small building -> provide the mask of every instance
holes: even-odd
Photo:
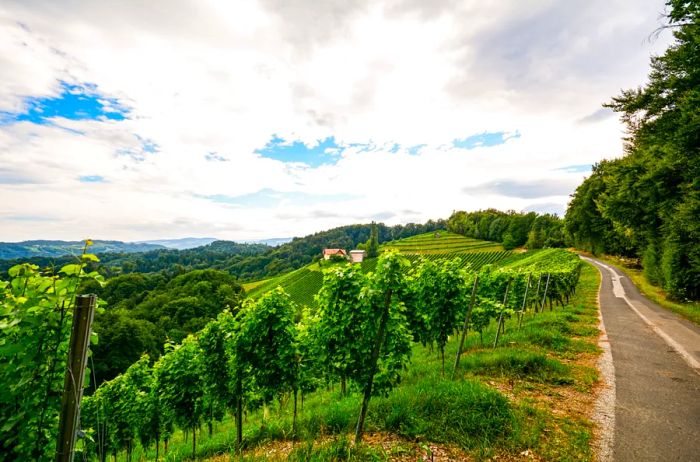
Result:
[[[328,260],[333,256],[337,255],[342,257],[347,258],[347,254],[345,250],[341,249],[324,249],[323,252],[323,256],[324,260]]]
[[[355,249],[357,250],[351,250],[350,253],[351,262],[354,263],[361,263],[364,259],[366,255],[366,251],[364,250],[359,250]]]

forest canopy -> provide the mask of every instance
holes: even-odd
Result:
[[[669,8],[667,28],[672,30],[675,41],[662,56],[652,58],[648,84],[634,89],[626,90],[605,105],[619,113],[626,126],[625,155],[620,159],[604,161],[594,166],[593,172],[575,192],[566,214],[566,227],[576,246],[592,251],[641,257],[645,275],[650,282],[660,285],[674,298],[700,300],[700,19],[700,2],[672,0],[666,4]]]

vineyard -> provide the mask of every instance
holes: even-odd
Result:
[[[440,231],[417,235],[402,240],[387,242],[381,246],[381,250],[396,250],[404,254],[451,254],[473,252],[503,251],[502,244],[470,238],[446,231]]]
[[[440,374],[444,377],[446,348],[450,337],[461,330],[462,338],[452,374],[456,372],[467,332],[478,333],[482,343],[484,332],[495,325],[493,347],[497,347],[509,318],[519,325],[525,313],[541,313],[557,304],[564,306],[575,290],[582,266],[577,256],[561,249],[520,257],[504,267],[485,264],[508,256],[506,252],[474,253],[474,265],[459,256],[447,260],[446,253],[407,257],[388,251],[361,266],[348,264],[332,265],[322,273],[305,268],[269,282],[288,287],[292,294],[279,287],[222,314],[196,335],[188,337],[182,344],[166,346],[166,353],[154,363],[146,356],[113,381],[103,383],[92,396],[84,398],[82,426],[89,438],[83,441],[84,457],[101,459],[121,453],[130,461],[136,447],[143,451],[155,447],[155,459],[178,431],[191,435],[192,455],[196,454],[196,436],[200,427],[205,424],[211,434],[215,425],[233,412],[236,424],[236,448],[245,448],[243,413],[256,413],[275,403],[286,406],[294,402],[291,435],[297,431],[297,397],[308,400],[333,383],[340,383],[342,396],[349,396],[351,389],[360,393],[361,403],[355,434],[360,442],[372,395],[387,396],[407,373],[414,344],[432,345],[441,356]],[[9,345],[26,338],[42,338],[36,324],[27,322],[26,300],[35,300],[50,287],[33,268],[19,267],[12,270],[13,281],[5,286],[5,315],[2,322],[13,327],[2,331],[2,344]],[[50,459],[52,447],[49,440],[33,445],[50,432],[56,415],[53,409],[51,419],[25,420],[5,415],[7,438],[4,449],[20,458]],[[15,386],[4,397],[4,403],[23,403],[24,388]],[[313,311],[300,311],[294,300],[304,300],[308,307],[315,294],[317,303]],[[64,321],[60,330],[61,343],[56,346],[60,352],[67,340]],[[77,264],[62,272],[85,278]],[[35,290],[34,298],[27,298],[26,287]],[[9,383],[6,370],[2,371],[4,383]],[[21,410],[4,406],[3,412]],[[47,393],[58,384],[48,383]],[[19,357],[11,349],[4,354]],[[264,291],[268,282],[255,288]],[[43,406],[55,406],[49,399]]]
[[[505,251],[495,243],[468,238],[447,232],[441,232],[441,237],[436,238],[434,233],[428,233],[389,243],[380,250],[385,251],[392,249],[398,250],[414,265],[423,260],[438,262],[451,260],[457,258],[459,262],[458,267],[463,268],[469,267],[472,271],[477,271],[486,264],[496,264],[516,254],[510,251]],[[244,284],[243,286],[250,298],[256,299],[273,289],[280,287],[289,295],[293,302],[301,306],[316,307],[315,295],[319,292],[322,285],[323,276],[322,271],[333,263],[325,262],[315,263],[283,275],[265,280]],[[365,273],[373,272],[376,268],[377,258],[364,259],[361,265],[361,270]],[[500,250],[482,250],[497,248]]]

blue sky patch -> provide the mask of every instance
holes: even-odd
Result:
[[[300,141],[288,141],[275,135],[272,138],[263,148],[254,151],[263,157],[285,162],[303,163],[311,167],[317,167],[322,165],[335,163],[339,159],[342,148],[336,142],[333,136],[321,140],[317,140],[317,144],[310,147]]]
[[[96,85],[90,84],[76,85],[60,81],[60,92],[58,96],[44,97],[27,97],[24,101],[25,108],[23,112],[17,113],[10,113],[6,112],[0,113],[0,124],[5,125],[16,122],[28,121],[37,124],[47,124],[51,123],[50,119],[60,117],[72,120],[124,120],[128,114],[128,110],[116,99],[106,97],[98,93]]]
[[[422,148],[428,146],[425,144],[420,144],[415,146],[407,147],[406,149],[409,155],[415,155],[419,154]]]
[[[282,192],[267,188],[254,193],[237,196],[231,196],[218,194],[205,196],[197,196],[211,201],[236,207],[247,208],[273,208],[279,206],[283,203],[288,203],[294,206],[311,206],[322,203],[345,201],[359,198],[360,196],[347,194],[319,195],[300,192]]]
[[[159,145],[152,140],[143,138],[137,135],[134,136],[140,141],[141,145],[142,152],[150,154],[155,153],[159,151]]]
[[[501,132],[485,132],[467,137],[462,139],[457,139],[453,140],[452,146],[463,149],[472,149],[480,147],[490,147],[504,144],[507,140],[521,137],[520,133],[517,130],[515,133]]]
[[[139,162],[144,161],[147,155],[159,152],[161,147],[152,140],[144,138],[138,135],[134,135],[138,141],[140,146],[137,148],[130,147],[117,149],[115,153],[119,156],[129,157],[135,161]]]
[[[85,176],[81,176],[79,177],[79,181],[85,183],[101,183],[105,182],[105,178],[99,175],[87,175]]]
[[[574,165],[566,166],[555,170],[563,171],[569,173],[587,173],[591,171],[592,169],[592,165],[590,164],[581,164],[577,165]]]

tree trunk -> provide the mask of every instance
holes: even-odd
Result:
[[[385,296],[383,313],[381,315],[379,327],[377,335],[370,360],[370,374],[366,385],[365,386],[363,399],[361,409],[356,428],[355,437],[355,444],[361,442],[364,423],[371,395],[374,377],[376,373],[378,360],[386,332],[393,289],[388,289]]]
[[[344,398],[347,394],[347,380],[345,376],[342,376],[341,379],[341,394]]]
[[[295,387],[294,392],[294,405],[293,420],[293,424],[292,429],[295,440],[296,438],[296,430],[297,410],[297,390]]]
[[[196,449],[196,429],[193,425],[192,432],[192,437],[193,435],[192,441],[192,457],[193,461],[195,459]]]
[[[442,376],[444,379],[445,371],[445,362],[444,347],[441,347],[440,349],[442,364]]]
[[[241,450],[242,442],[242,416],[243,410],[242,401],[242,397],[240,393],[241,389],[240,384],[238,388],[239,394],[237,399],[236,422],[237,442],[239,451]]]
[[[539,296],[542,279],[542,274],[540,274],[538,280],[538,282],[536,291],[534,299],[535,304],[534,309],[534,313],[538,312]]]

